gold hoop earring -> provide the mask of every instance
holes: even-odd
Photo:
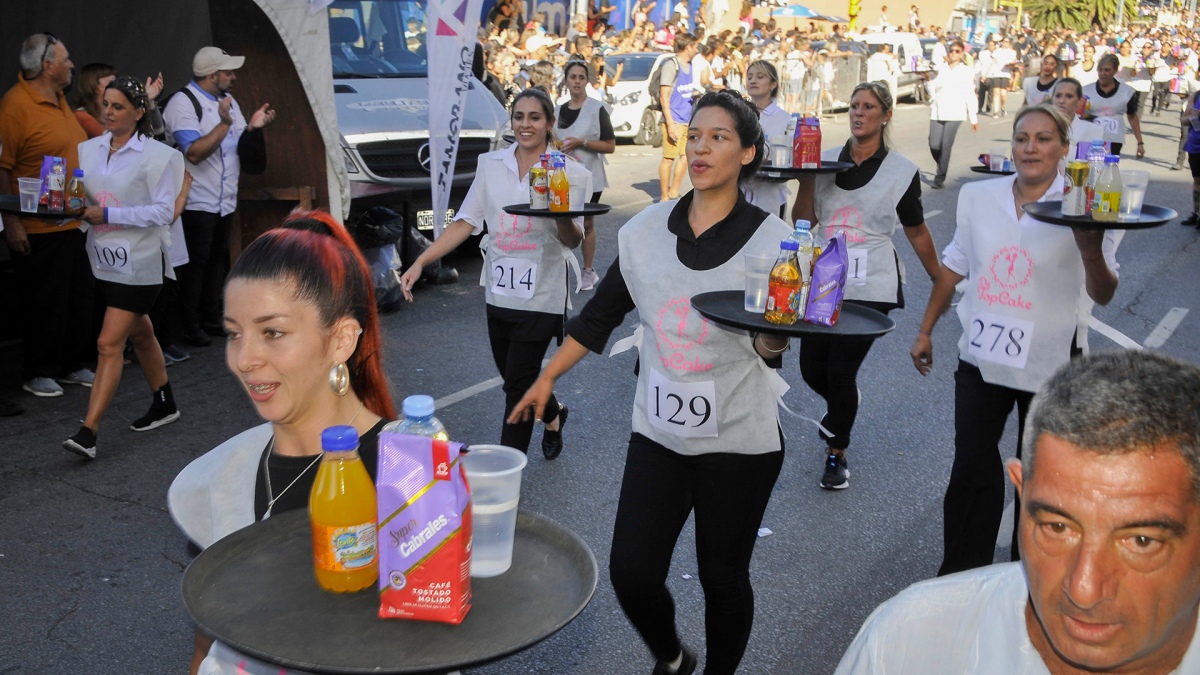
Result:
[[[329,378],[330,387],[335,394],[339,396],[344,396],[349,390],[350,380],[348,368],[344,363],[340,362],[331,367]]]

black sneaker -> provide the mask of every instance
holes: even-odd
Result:
[[[15,401],[6,397],[0,396],[0,417],[10,417],[20,415],[24,413],[24,408]]]
[[[194,347],[204,347],[210,345],[212,341],[208,335],[198,328],[193,328],[189,329],[185,329],[182,338],[183,342]]]
[[[178,420],[181,416],[174,403],[169,383],[154,394],[152,405],[147,413],[133,422],[130,427],[134,431],[148,431]]]
[[[1179,224],[1187,226],[1195,226],[1200,225],[1200,214],[1193,212],[1190,216],[1180,221],[1179,220]]]
[[[185,350],[177,345],[172,344],[163,349],[164,356],[174,362],[180,362],[188,360],[191,358],[189,353]]]
[[[849,488],[848,478],[850,474],[848,470],[847,463],[843,456],[832,454],[828,454],[823,475],[820,482],[820,487],[829,490],[839,490]]]
[[[559,423],[559,430],[553,430],[545,429],[543,433],[542,444],[542,448],[544,456],[547,460],[553,460],[560,454],[563,448],[562,433],[567,420],[569,411],[567,407],[560,405],[557,419]]]
[[[675,669],[671,669],[668,663],[660,661],[657,662],[651,675],[692,675],[697,665],[697,658],[695,654],[686,647],[682,647],[682,660],[680,666]]]
[[[90,460],[96,458],[96,434],[89,428],[85,426],[81,426],[80,430],[62,443],[62,447],[71,452]]]

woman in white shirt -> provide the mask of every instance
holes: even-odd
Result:
[[[1006,108],[1007,94],[1012,75],[1011,67],[1017,60],[1015,51],[1011,47],[1011,40],[1006,37],[1001,40],[999,48],[994,51],[988,68],[989,82],[992,91],[991,100],[991,113],[993,117],[1001,117],[1007,114]]]
[[[1084,87],[1084,95],[1088,102],[1088,113],[1104,132],[1104,140],[1111,145],[1111,154],[1119,155],[1125,140],[1125,121],[1123,115],[1132,129],[1137,140],[1137,150],[1136,155],[1139,159],[1144,156],[1144,146],[1138,113],[1139,103],[1139,93],[1129,85],[1119,81],[1115,77],[1120,64],[1119,57],[1108,54],[1100,58],[1097,68],[1098,81]]]
[[[1026,77],[1023,83],[1025,99],[1023,107],[1037,105],[1048,99],[1056,81],[1059,64],[1058,58],[1053,54],[1045,54],[1041,61],[1041,68],[1039,74],[1035,76]]]
[[[1070,144],[1066,159],[1086,159],[1093,140],[1104,140],[1103,130],[1096,124],[1080,118],[1076,114],[1083,99],[1083,89],[1079,82],[1072,78],[1063,78],[1057,82],[1052,91],[1051,102],[1070,122]]]
[[[978,104],[974,88],[974,75],[971,68],[962,62],[965,47],[962,41],[956,39],[948,48],[945,65],[933,69],[936,75],[929,83],[931,98],[929,138],[929,148],[937,166],[932,189],[942,189],[947,174],[953,143],[959,127],[964,120],[969,120],[973,132],[978,130],[977,110]]]
[[[173,278],[168,251],[168,229],[174,219],[175,202],[183,183],[184,165],[182,154],[152,139],[149,134],[148,99],[144,85],[132,77],[120,77],[109,83],[104,92],[104,115],[107,133],[80,144],[79,155],[88,204],[81,217],[88,225],[87,248],[94,276],[107,305],[98,344],[98,361],[87,412],[79,431],[63,442],[63,448],[92,460],[96,455],[96,439],[101,419],[111,402],[122,377],[124,344],[131,342],[154,397],[149,411],[130,425],[133,431],[148,431],[179,419],[166,373],[165,362],[148,315],[162,287],[164,274]]]
[[[1079,81],[1083,87],[1094,82],[1099,78],[1096,71],[1097,65],[1095,61],[1096,53],[1096,47],[1090,44],[1085,44],[1083,51],[1083,59],[1070,68],[1070,76]]]
[[[956,234],[943,253],[943,262],[911,352],[915,368],[926,376],[933,366],[931,334],[939,318],[947,311],[959,283],[965,288],[957,309],[962,326],[955,383],[955,457],[944,501],[944,556],[939,576],[991,564],[1004,505],[1005,484],[999,448],[1007,418],[1015,406],[1018,414],[1017,457],[1021,456],[1021,430],[1032,396],[1042,382],[1086,345],[1086,323],[1091,301],[1107,305],[1117,289],[1115,245],[1104,231],[1071,229],[1034,220],[1023,211],[1028,203],[1062,199],[1063,179],[1057,169],[1069,146],[1069,121],[1056,109],[1044,105],[1020,110],[1015,121],[1012,146],[1016,175],[965,184],[959,194]],[[1020,559],[1014,542],[1012,559]]]
[[[571,97],[558,109],[558,127],[562,136],[562,151],[572,156],[591,172],[594,192],[590,194],[590,203],[598,203],[607,184],[605,165],[607,161],[604,155],[615,152],[615,135],[606,105],[587,95],[588,71],[586,62],[573,58],[564,67],[564,84]],[[588,291],[593,289],[598,280],[598,276],[593,267],[597,243],[593,216],[584,216],[584,236],[582,244],[583,264],[580,280],[580,291]]]
[[[453,222],[400,278],[406,298],[412,300],[411,288],[419,279],[423,267],[456,249],[472,235],[481,233],[486,220],[489,232],[481,244],[485,254],[485,268],[481,276],[487,304],[488,330],[493,357],[502,378],[505,397],[505,418],[536,377],[551,339],[561,342],[566,311],[569,307],[568,268],[579,265],[571,251],[583,241],[582,219],[515,216],[505,213],[502,206],[529,201],[529,169],[554,147],[554,105],[546,91],[533,86],[515,96],[510,119],[517,140],[511,147],[481,155],[476,177]],[[554,459],[562,450],[561,428],[568,412],[552,395],[541,446],[546,459]],[[531,438],[533,421],[503,425],[499,443],[526,452]],[[568,158],[566,168],[570,185],[585,185],[584,195],[593,192],[591,175],[580,163]]]
[[[785,134],[791,116],[779,106],[776,99],[779,89],[778,73],[774,65],[767,61],[760,60],[752,63],[747,67],[746,84],[749,98],[759,112],[759,122],[767,142],[768,156],[773,138]],[[769,213],[783,217],[789,193],[786,182],[762,180],[751,176],[742,182],[742,189],[748,202],[761,208]],[[766,159],[769,164],[769,155]]]

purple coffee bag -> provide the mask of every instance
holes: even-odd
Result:
[[[829,241],[814,265],[804,320],[818,325],[833,326],[837,321],[841,310],[848,267],[848,256],[844,233],[839,232]]]

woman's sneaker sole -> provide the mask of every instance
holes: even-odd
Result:
[[[177,421],[181,416],[178,410],[170,414],[149,422],[145,422],[139,419],[130,425],[131,430],[139,432],[152,430],[170,423]],[[137,426],[140,422],[144,426]]]

